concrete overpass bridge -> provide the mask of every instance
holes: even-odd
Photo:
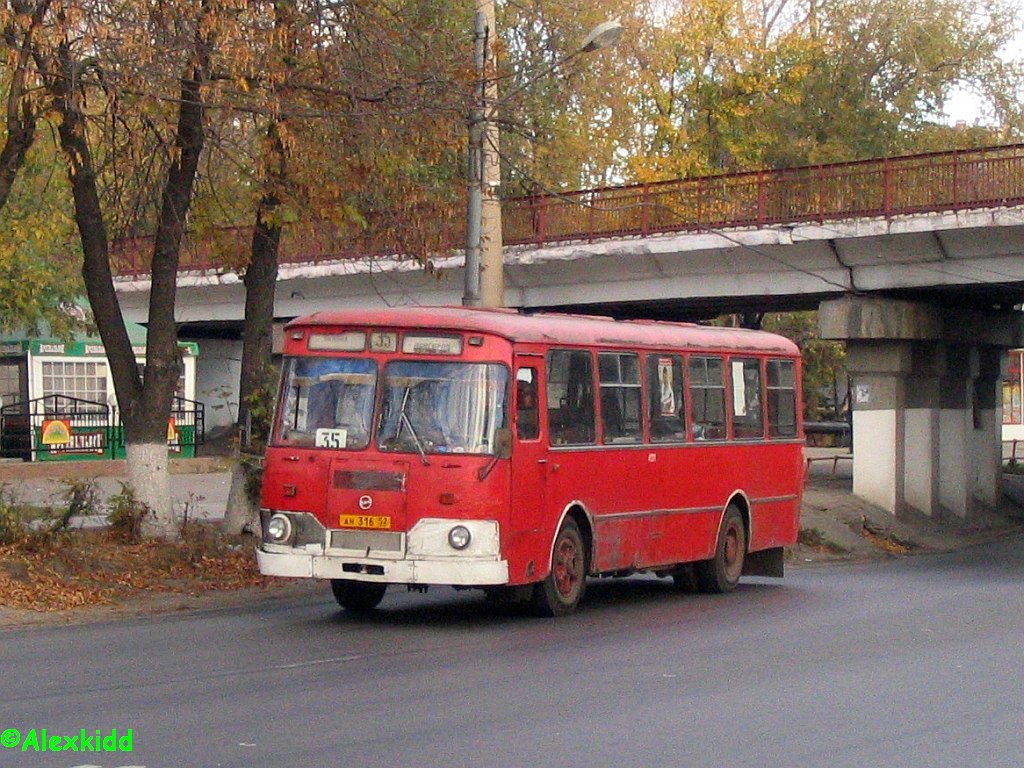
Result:
[[[854,491],[894,512],[909,510],[966,517],[977,507],[999,502],[1000,379],[1004,350],[1024,345],[1018,304],[1024,303],[1024,145],[990,148],[626,186],[508,200],[504,204],[506,305],[528,309],[555,309],[634,317],[693,321],[732,311],[755,319],[766,311],[819,308],[823,336],[845,340],[854,388]],[[322,229],[287,234],[274,312],[282,320],[326,308],[460,302],[463,284],[461,251],[451,248],[434,258],[430,272],[363,236]],[[183,338],[202,342],[199,390],[209,404],[222,392],[222,420],[230,420],[230,392],[236,379],[244,290],[237,273],[222,264],[243,263],[250,232],[243,228],[223,231],[189,247],[183,258],[177,312]],[[145,321],[148,289],[143,243],[122,243],[119,285],[123,309],[130,320]]]

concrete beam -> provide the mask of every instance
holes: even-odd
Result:
[[[854,296],[822,302],[819,311],[819,329],[821,338],[850,341],[860,340],[883,341],[934,341],[975,345],[985,345],[1008,349],[1024,346],[1024,313],[1014,310],[996,310],[985,312],[951,308],[874,296]]]

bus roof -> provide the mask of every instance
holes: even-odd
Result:
[[[403,307],[399,308],[319,312],[295,319],[288,324],[289,328],[320,326],[356,328],[360,327],[409,328],[494,334],[514,342],[615,347],[637,347],[653,349],[702,348],[796,355],[800,355],[798,347],[788,339],[774,334],[752,330],[646,320],[620,321],[605,317],[544,313],[523,314],[513,310],[458,307]]]

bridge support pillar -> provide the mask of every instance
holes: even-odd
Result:
[[[977,312],[881,298],[857,297],[823,302],[819,316],[821,337],[846,341],[848,369],[852,380],[854,493],[896,514],[913,511],[930,516],[951,515],[964,520],[978,507],[994,507],[999,503],[1001,472],[1001,403],[999,391],[1003,350],[1024,345],[1024,326],[1020,312]]]

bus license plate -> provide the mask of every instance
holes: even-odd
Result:
[[[391,516],[367,515],[340,515],[339,527],[350,528],[375,529],[391,529]]]

